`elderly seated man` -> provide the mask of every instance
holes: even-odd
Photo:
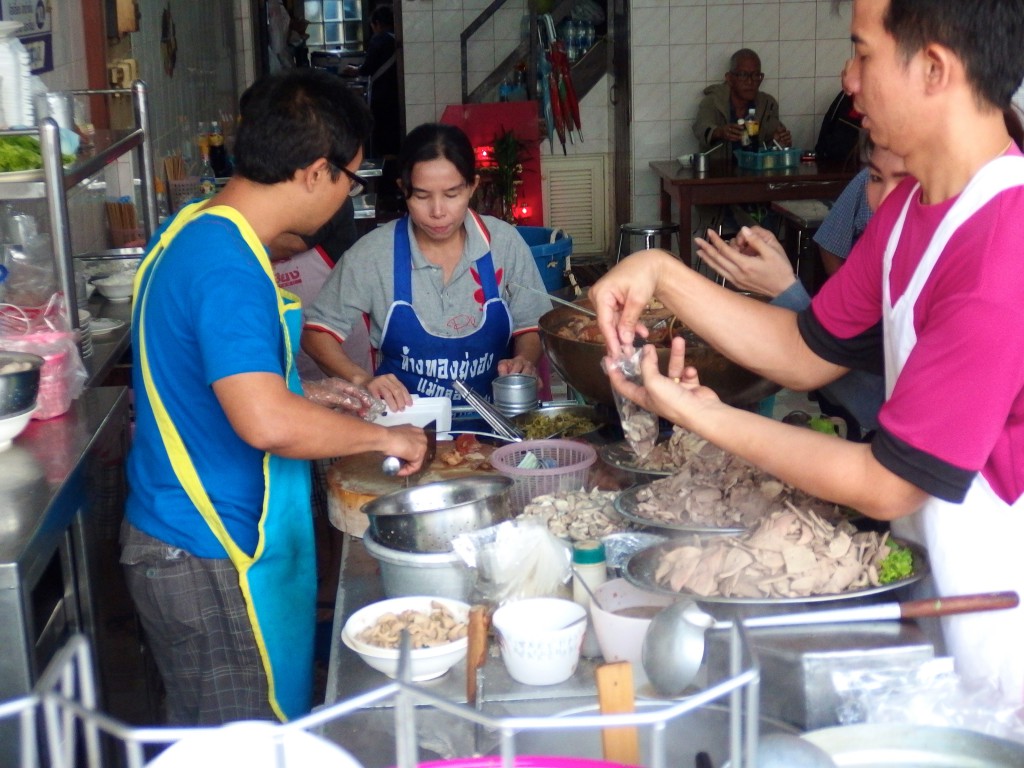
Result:
[[[755,51],[746,48],[736,51],[731,57],[729,70],[725,75],[725,81],[706,87],[693,128],[702,152],[724,142],[730,143],[729,151],[740,148],[746,128],[736,122],[741,118],[745,120],[751,108],[760,126],[756,141],[771,146],[774,140],[784,147],[791,146],[792,136],[779,119],[779,108],[777,100],[772,96],[759,90],[764,77],[759,57]]]

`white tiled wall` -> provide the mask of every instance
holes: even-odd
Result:
[[[830,0],[633,0],[631,34],[633,109],[632,117],[633,219],[656,220],[659,216],[659,186],[648,162],[669,159],[698,149],[691,127],[704,86],[723,80],[732,52],[746,46],[758,51],[766,77],[761,89],[779,99],[782,118],[794,135],[794,146],[813,147],[822,116],[840,88],[839,72],[849,53],[849,3],[835,16]]]

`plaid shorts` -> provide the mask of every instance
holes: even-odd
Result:
[[[212,725],[238,720],[277,720],[269,702],[268,684],[235,569],[229,559],[202,559],[145,534],[126,522],[121,530],[122,562],[128,586],[146,634],[146,638],[166,689],[166,724],[187,726]]]

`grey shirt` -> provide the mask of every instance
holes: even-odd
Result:
[[[446,286],[443,282],[443,269],[428,262],[417,244],[411,221],[407,223],[412,254],[412,302],[417,315],[427,330],[438,336],[457,337],[466,336],[476,331],[482,319],[482,294],[474,262],[490,250],[500,293],[510,308],[514,334],[536,330],[539,317],[551,308],[539,270],[529,247],[514,227],[493,217],[480,216],[490,234],[490,246],[469,211],[464,223],[468,234],[462,256]],[[374,348],[379,348],[385,322],[394,299],[394,279],[393,258],[395,229],[404,219],[389,223],[369,233],[354,244],[331,274],[305,316],[305,327],[327,332],[342,342],[365,316],[369,318],[370,341]],[[510,282],[536,289],[542,294],[511,287]]]

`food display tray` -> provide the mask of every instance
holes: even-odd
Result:
[[[622,492],[617,496],[614,502],[615,509],[625,519],[644,528],[655,529],[674,535],[687,534],[709,535],[722,534],[739,534],[745,532],[745,528],[741,526],[735,527],[720,527],[694,523],[680,522],[676,523],[657,520],[642,515],[637,511],[638,503],[638,495],[647,485],[636,485]]]
[[[638,475],[648,476],[654,478],[671,476],[677,472],[679,468],[665,469],[666,470],[644,468],[641,464],[627,441],[623,440],[601,446],[598,450],[600,458],[609,465],[618,469]]]
[[[624,574],[625,578],[636,587],[656,593],[680,597],[688,597],[699,603],[717,606],[758,606],[769,612],[777,608],[791,610],[795,607],[817,604],[814,607],[831,607],[822,603],[840,603],[865,598],[877,598],[918,582],[931,571],[925,550],[914,542],[890,539],[909,548],[913,556],[914,571],[911,576],[885,585],[847,591],[842,593],[786,598],[762,598],[706,596],[684,591],[676,591],[660,584],[654,575],[668,551],[680,546],[679,541],[670,541],[639,551],[627,562]]]

